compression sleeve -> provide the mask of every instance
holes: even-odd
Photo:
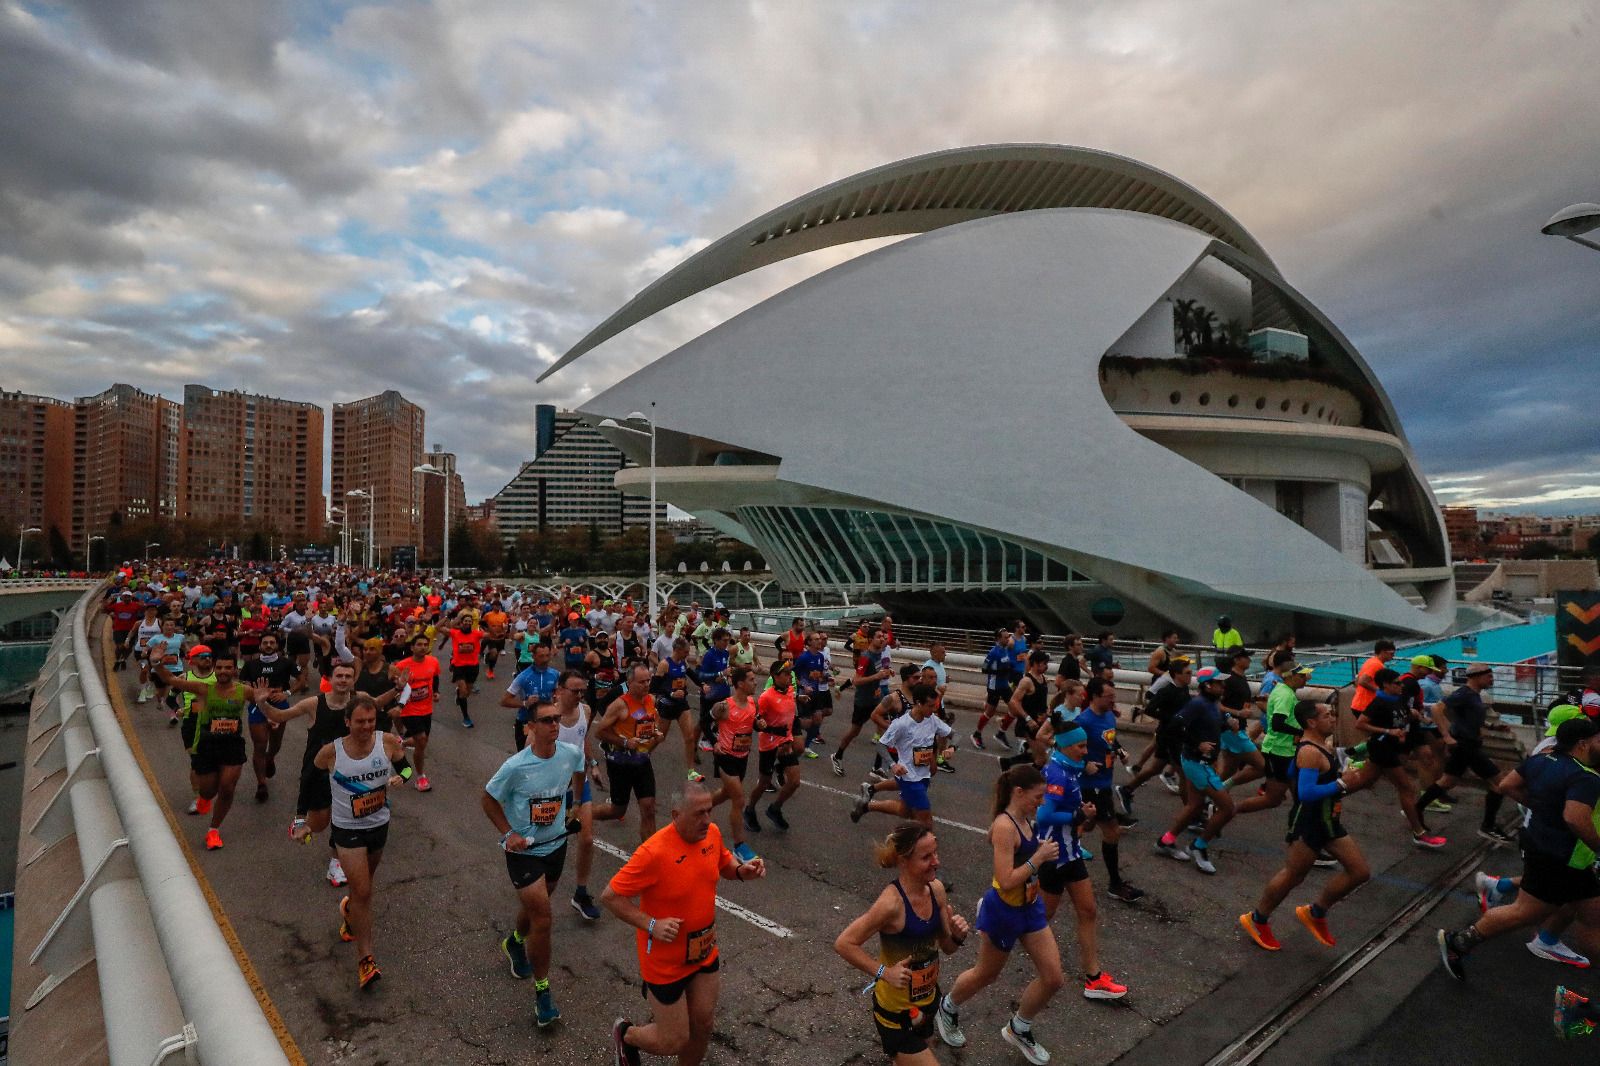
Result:
[[[1047,793],[1036,814],[1036,824],[1043,829],[1052,829],[1058,827],[1069,827],[1075,824],[1078,819],[1079,811],[1056,807],[1056,799]]]
[[[1320,771],[1309,767],[1300,767],[1298,771],[1297,786],[1297,794],[1301,802],[1317,802],[1340,792],[1340,786],[1337,780],[1325,784],[1318,781]]]

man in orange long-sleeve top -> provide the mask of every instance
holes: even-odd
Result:
[[[715,916],[717,879],[755,880],[766,876],[762,858],[740,864],[723,845],[720,829],[712,822],[712,795],[702,782],[688,782],[672,807],[672,822],[641,844],[603,892],[599,902],[620,920],[635,927],[637,954],[644,991],[651,1010],[651,1023],[635,1025],[619,1017],[613,1027],[616,1063],[638,1066],[640,1052],[677,1057],[680,1066],[695,1066],[703,1059],[711,1035],[720,982]]]

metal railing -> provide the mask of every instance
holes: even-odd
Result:
[[[109,1060],[115,1066],[151,1066],[175,1057],[205,1066],[285,1066],[289,1061],[220,930],[157,797],[153,793],[111,705],[87,634],[87,618],[98,598],[93,589],[69,609],[52,644],[33,703],[35,733],[60,725],[34,761],[33,770],[45,778],[65,770],[64,780],[26,833],[42,845],[24,864],[29,865],[74,834],[84,879],[29,958],[47,974],[25,1005],[28,1011],[40,1006],[67,979],[92,962],[97,970]]]

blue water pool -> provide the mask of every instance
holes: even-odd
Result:
[[[1395,661],[1397,669],[1404,670],[1412,656],[1420,654],[1441,655],[1455,665],[1476,660],[1493,663],[1508,664],[1554,655],[1556,641],[1554,617],[1546,617],[1527,623],[1486,629],[1469,634],[1438,640],[1399,645]],[[1360,662],[1353,664],[1347,659],[1319,665],[1312,679],[1315,684],[1336,686],[1349,685]]]

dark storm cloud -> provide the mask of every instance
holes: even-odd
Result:
[[[116,53],[160,69],[186,73],[201,72],[220,81],[254,85],[269,81],[274,73],[274,49],[290,28],[290,5],[280,0],[80,0],[60,5],[78,15],[100,45]]]

